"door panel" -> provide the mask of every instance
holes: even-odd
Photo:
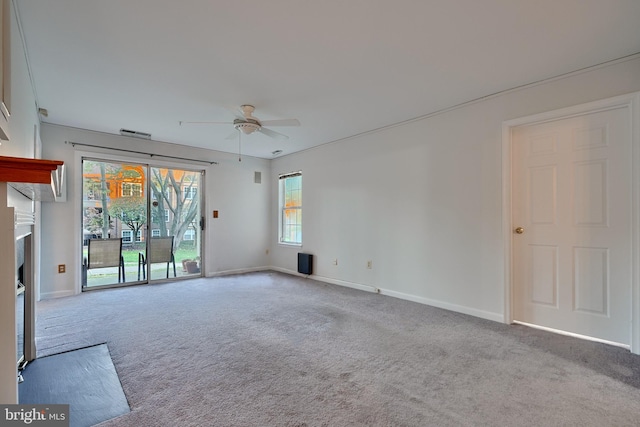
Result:
[[[513,129],[513,146],[512,225],[525,229],[522,234],[513,234],[513,257],[514,287],[513,314],[515,320],[625,344],[630,344],[631,250],[631,136],[627,109],[619,108],[533,125],[520,126]]]
[[[202,217],[201,212],[200,196],[202,187],[202,171],[194,171],[170,168],[151,167],[150,173],[151,215],[151,225],[147,231],[150,247],[164,238],[173,237],[173,258],[168,265],[166,261],[158,261],[165,258],[159,257],[153,262],[148,263],[148,276],[150,280],[165,280],[169,278],[190,276],[195,277],[202,275],[201,267],[202,237],[200,221]]]
[[[558,250],[557,246],[543,245],[529,245],[530,260],[529,261],[531,272],[529,275],[530,281],[528,284],[531,290],[531,303],[546,305],[557,308],[557,289],[558,259]]]
[[[83,159],[83,196],[82,211],[83,225],[82,288],[86,289],[98,287],[137,283],[139,279],[136,273],[139,255],[145,255],[144,229],[147,223],[147,165],[88,159]],[[121,245],[115,245],[116,239],[121,239]],[[104,252],[106,247],[110,247],[109,254]],[[104,262],[115,256],[115,261]],[[90,240],[94,241],[94,245],[89,245]]]

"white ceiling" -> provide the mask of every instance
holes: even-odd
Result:
[[[255,116],[263,120],[298,118],[300,128],[272,128],[291,137],[283,142],[258,134],[243,137],[243,153],[269,159],[277,148],[286,154],[411,119],[490,94],[573,71],[640,52],[640,1],[636,0],[350,0],[242,0],[226,1],[194,0],[15,0],[24,33],[38,104],[49,111],[47,122],[117,134],[121,128],[151,133],[156,140],[237,153],[238,142],[224,139],[233,131],[232,125],[179,125],[179,120],[208,121],[232,121],[235,115],[228,109],[249,103],[256,106]]]

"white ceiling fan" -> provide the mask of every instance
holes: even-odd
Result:
[[[270,120],[262,121],[251,114],[256,110],[254,106],[245,104],[240,106],[240,111],[243,115],[237,115],[233,122],[187,121],[180,121],[179,125],[190,124],[231,124],[236,130],[248,135],[257,131],[272,138],[279,139],[288,139],[288,136],[264,127],[267,126],[299,126],[300,122],[296,119],[290,119]],[[234,132],[225,139],[236,139],[236,132]]]

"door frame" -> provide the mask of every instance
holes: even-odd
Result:
[[[145,167],[176,168],[203,173],[200,177],[201,188],[198,188],[198,193],[201,215],[205,222],[205,229],[201,231],[201,277],[206,277],[204,267],[206,256],[206,201],[206,178],[209,171],[201,165],[178,160],[172,161],[155,159],[152,154],[138,156],[136,155],[126,156],[103,151],[76,150],[74,154],[74,163],[80,172],[73,183],[80,189],[74,203],[76,212],[80,213],[78,217],[78,224],[82,224],[82,189],[83,182],[82,165],[83,159],[89,158],[101,161],[110,161],[124,163],[137,163],[145,165]],[[74,251],[77,260],[82,260],[83,255],[82,240],[82,226],[76,226],[73,231],[74,241]],[[79,264],[74,270],[74,295],[83,294],[82,285],[82,268]],[[96,288],[96,290],[127,286],[121,284]],[[150,280],[139,284],[149,284]],[[189,278],[199,277],[194,275]]]
[[[632,353],[640,354],[640,92],[623,95],[524,117],[505,121],[502,125],[502,198],[503,202],[502,221],[504,256],[504,322],[508,324],[513,323],[513,288],[514,284],[513,271],[513,246],[512,199],[512,162],[513,128],[524,125],[532,125],[614,109],[626,108],[630,119],[632,152],[632,199],[631,226],[632,230],[631,243],[631,302],[630,349]]]

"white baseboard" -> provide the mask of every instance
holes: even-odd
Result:
[[[215,277],[231,275],[247,273],[263,271],[271,270],[273,268],[266,266],[261,267],[256,267],[236,269],[230,270],[226,270],[215,272],[209,272],[205,274],[205,277]]]
[[[62,291],[56,291],[43,293],[42,291],[40,294],[40,300],[44,300],[58,298],[66,297],[76,295],[76,293],[72,290],[66,290]]]
[[[610,341],[588,336],[565,331],[547,327],[523,322],[514,320],[513,323],[553,333],[568,336],[590,341],[597,342],[609,345],[620,347],[629,350],[631,349],[631,346],[627,344]]]
[[[295,271],[273,266],[269,268],[274,271],[282,272],[283,273],[301,277],[308,277],[314,280],[346,287],[369,292],[379,293],[379,290],[373,286],[352,282],[327,277],[315,275],[306,275]]]
[[[315,275],[308,276],[295,271],[277,267],[270,267],[271,270],[302,277],[308,277],[312,279],[328,283],[364,291],[377,293],[388,296],[448,310],[481,318],[488,320],[504,323],[504,314],[489,312],[468,307],[444,302],[395,291],[386,289],[378,288],[373,286]]]
[[[502,314],[498,313],[489,312],[468,307],[417,296],[386,289],[380,289],[380,294],[427,305],[477,317],[497,322],[504,323],[504,317]]]

